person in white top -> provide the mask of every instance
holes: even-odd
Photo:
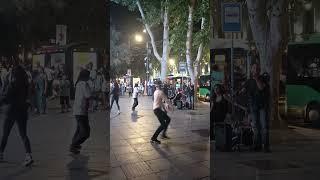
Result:
[[[138,105],[138,103],[139,89],[138,84],[135,84],[135,86],[133,90],[133,94],[132,97],[134,101],[132,108],[132,111],[135,111],[135,109]]]
[[[75,97],[73,110],[73,114],[75,117],[77,121],[77,128],[73,137],[71,146],[70,147],[70,152],[74,154],[79,154],[80,152],[82,142],[83,143],[89,138],[90,134],[90,128],[88,114],[89,107],[89,103],[91,96],[91,91],[89,86],[88,83],[87,83],[90,77],[90,72],[86,70],[82,70],[79,75],[78,79],[76,83]]]
[[[158,119],[161,125],[158,128],[155,132],[151,139],[151,143],[154,143],[161,144],[161,143],[157,138],[160,133],[163,132],[162,137],[164,139],[169,139],[169,138],[166,133],[171,120],[171,119],[167,114],[167,110],[168,110],[172,107],[170,103],[170,102],[165,94],[161,89],[161,82],[158,82],[156,85],[156,91],[154,92],[154,96],[153,109],[154,113]]]

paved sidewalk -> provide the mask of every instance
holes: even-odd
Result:
[[[136,109],[137,113],[132,114],[131,109],[132,100],[127,97],[120,98],[121,114],[116,116],[117,110],[115,104],[111,112],[111,149],[110,156],[111,170],[110,179],[115,180],[137,179],[142,180],[176,180],[181,179],[185,180],[200,179],[209,179],[210,169],[209,162],[210,156],[208,135],[209,123],[209,105],[199,105],[194,111],[190,110],[176,110],[168,115],[172,118],[168,131],[168,135],[172,138],[169,140],[162,140],[162,145],[151,145],[149,141],[156,128],[160,125],[152,110],[152,102],[151,97],[139,97],[139,105]]]
[[[271,135],[272,153],[268,154],[251,152],[247,151],[241,152],[224,153],[220,152],[211,152],[211,158],[212,176],[214,176],[216,180],[237,180],[241,179],[250,180],[297,180],[305,179],[312,180],[318,180],[320,175],[320,158],[319,154],[320,150],[320,131],[310,129],[295,127],[291,127],[286,130],[275,130],[271,131]]]
[[[107,179],[108,156],[106,149],[107,144],[106,139],[108,133],[109,135],[106,118],[108,116],[106,112],[97,112],[89,115],[91,127],[91,137],[83,146],[83,150],[79,156],[73,157],[70,156],[68,151],[69,145],[75,129],[75,120],[71,113],[63,114],[59,113],[59,108],[54,104],[58,104],[57,100],[56,102],[50,102],[49,111],[48,115],[32,116],[28,123],[28,132],[32,147],[35,162],[33,166],[29,168],[26,168],[21,165],[25,155],[23,147],[16,126],[12,131],[9,140],[5,155],[6,163],[0,163],[0,179],[3,180],[48,180],[86,180],[90,179],[103,180]],[[0,128],[2,133],[3,115],[0,118]]]

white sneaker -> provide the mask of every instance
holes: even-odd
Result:
[[[33,160],[31,154],[27,154],[25,159],[23,163],[23,165],[27,167],[33,164],[34,161]]]
[[[120,114],[120,111],[118,109],[118,114]]]

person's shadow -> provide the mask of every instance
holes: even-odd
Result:
[[[68,162],[67,167],[69,171],[69,176],[70,180],[88,180],[90,179],[89,174],[88,166],[89,156],[79,155],[75,155],[77,156],[73,156],[73,160],[69,163]]]
[[[81,155],[82,154],[79,155],[73,155],[73,159],[69,164],[68,162],[67,167],[69,171],[69,178],[66,179],[71,180],[88,180],[97,178],[101,178],[107,176],[107,170],[91,169],[88,168],[89,156]]]
[[[137,111],[133,111],[131,114],[131,118],[132,122],[137,122],[138,116]]]

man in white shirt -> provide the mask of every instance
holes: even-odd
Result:
[[[160,86],[161,86],[161,82],[158,82],[156,85],[156,91],[154,92],[154,96],[153,109],[154,113],[157,117],[161,125],[158,128],[155,132],[151,139],[151,143],[154,143],[161,144],[161,143],[157,138],[160,133],[163,132],[162,137],[164,139],[169,139],[169,138],[166,133],[171,120],[172,119],[168,116],[166,111],[167,111],[168,106],[172,106],[170,104],[170,102],[165,94],[161,89]]]
[[[135,109],[138,105],[138,103],[139,89],[138,84],[135,84],[135,86],[133,90],[133,94],[132,97],[134,101],[132,108],[132,111],[135,111]]]

